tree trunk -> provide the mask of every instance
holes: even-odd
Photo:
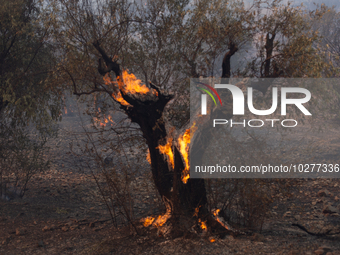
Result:
[[[184,219],[192,221],[196,208],[199,208],[199,212],[195,217],[204,217],[208,216],[207,199],[204,179],[190,179],[184,184],[181,177],[185,168],[181,154],[175,145],[173,146],[174,162],[174,169],[172,169],[164,155],[160,151],[158,147],[167,143],[168,135],[165,126],[164,120],[162,116],[164,108],[169,101],[173,98],[173,96],[164,94],[154,85],[150,83],[151,88],[157,91],[157,98],[143,101],[130,96],[121,91],[123,99],[131,105],[129,106],[121,105],[122,108],[132,121],[139,125],[148,146],[150,152],[152,176],[156,187],[164,202],[170,201],[171,207],[171,222],[175,225],[179,226]],[[118,76],[122,75],[119,65],[111,60],[97,42],[93,44],[101,55],[106,64],[106,68],[101,65],[102,61],[99,61],[98,71],[103,75],[112,70]]]
[[[230,78],[231,76],[231,58],[238,50],[238,48],[236,44],[232,42],[230,42],[229,45],[229,50],[225,55],[223,59],[222,66],[222,78]]]

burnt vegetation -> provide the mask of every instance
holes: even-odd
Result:
[[[209,232],[219,237],[244,234],[261,229],[272,205],[277,203],[277,193],[290,194],[290,188],[284,180],[230,179],[191,179],[189,173],[189,145],[194,142],[194,148],[199,148],[201,144],[209,144],[214,138],[209,127],[210,121],[203,123],[199,133],[194,133],[194,126],[189,126],[190,110],[190,78],[220,77],[228,80],[234,77],[256,77],[259,82],[251,86],[265,96],[271,84],[260,82],[265,78],[338,77],[338,57],[337,40],[329,36],[326,40],[318,35],[318,24],[335,11],[322,6],[313,11],[276,1],[254,1],[250,6],[241,1],[186,1],[168,0],[132,2],[130,1],[50,0],[38,8],[35,1],[17,1],[8,9],[17,9],[18,16],[1,15],[0,84],[0,116],[8,121],[0,123],[0,195],[6,196],[7,182],[19,189],[19,197],[24,195],[26,186],[32,176],[48,166],[42,155],[47,139],[55,134],[52,124],[60,117],[63,94],[66,90],[88,104],[88,113],[93,121],[91,132],[84,128],[87,142],[72,145],[73,155],[90,160],[81,163],[79,167],[89,169],[116,228],[128,223],[138,235],[144,231],[138,219],[145,216],[143,223],[159,235],[178,237]],[[132,184],[140,174],[132,165],[143,166],[147,153],[150,163],[152,187],[150,193],[155,191],[164,205],[159,205],[158,215],[135,215]],[[212,110],[208,118],[215,119],[222,111],[226,119],[232,118],[232,98],[229,94],[229,100],[221,108]],[[270,162],[270,154],[260,153],[254,156],[257,161]],[[26,128],[27,123],[39,133],[34,139],[28,136]],[[266,151],[265,144],[257,141],[249,146]],[[232,147],[237,147],[237,141],[231,138],[227,142]],[[191,152],[203,159],[203,150]],[[304,226],[294,225],[310,233]],[[107,116],[117,116],[115,122]],[[244,162],[252,162],[247,157]]]

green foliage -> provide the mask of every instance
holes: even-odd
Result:
[[[31,0],[18,0],[16,1],[2,1],[0,9],[0,100],[0,111],[13,121],[17,125],[27,125],[27,121],[33,121],[41,126],[48,123],[51,119],[51,115],[56,120],[58,116],[57,107],[58,95],[52,93],[48,83],[48,79],[54,64],[52,49],[48,44],[49,28],[41,26],[41,19],[42,15],[39,12],[39,3]]]
[[[1,0],[0,5],[0,116],[1,120],[0,133],[0,185],[4,185],[4,180],[10,178],[17,186],[22,181],[21,185],[25,186],[32,175],[47,166],[42,157],[47,137],[54,134],[53,121],[58,119],[60,115],[60,109],[61,87],[55,88],[50,86],[49,81],[53,73],[54,59],[52,49],[48,42],[50,32],[49,27],[42,26],[42,15],[39,10],[42,2],[31,0],[21,0],[9,1]],[[30,135],[33,129],[37,131],[37,137],[33,141]]]

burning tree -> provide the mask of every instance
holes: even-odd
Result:
[[[203,218],[210,223],[213,219],[208,217],[206,191],[203,179],[189,179],[189,170],[188,145],[190,142],[190,129],[187,129],[184,134],[179,137],[176,145],[167,132],[163,115],[164,109],[168,102],[173,99],[173,95],[167,94],[151,82],[149,84],[150,88],[143,84],[133,74],[129,74],[126,70],[122,70],[119,64],[108,57],[105,51],[100,45],[98,41],[92,43],[102,57],[99,61],[98,71],[104,76],[105,84],[109,86],[113,91],[112,96],[116,101],[120,103],[121,107],[133,122],[137,123],[140,127],[149,149],[152,174],[155,185],[165,204],[168,211],[166,218],[170,218],[171,222],[177,226],[192,218],[196,211],[197,220]],[[115,81],[111,78],[110,74],[111,70],[114,74],[117,80]],[[101,63],[103,59],[105,66]]]
[[[208,211],[206,186],[204,179],[190,179],[189,172],[188,145],[190,141],[190,128],[177,138],[172,137],[166,126],[170,120],[175,127],[182,128],[188,121],[188,79],[203,76],[211,76],[221,73],[223,78],[229,78],[233,75],[244,75],[261,78],[268,77],[284,77],[319,76],[323,66],[321,59],[315,52],[312,44],[318,40],[317,34],[306,31],[307,24],[299,8],[280,5],[277,0],[265,6],[268,12],[264,14],[261,0],[246,8],[242,1],[210,1],[204,0],[192,2],[187,0],[180,1],[172,0],[148,1],[132,4],[127,1],[103,1],[95,4],[88,1],[68,1],[53,1],[51,14],[56,33],[55,40],[63,53],[58,70],[58,83],[70,83],[75,95],[84,95],[103,93],[110,96],[134,123],[138,124],[149,149],[153,181],[168,210],[164,218],[176,226],[186,225],[194,220],[202,225],[227,231]],[[233,69],[231,60],[234,55],[244,60],[240,67]],[[255,54],[241,57],[242,49],[253,50]],[[265,93],[269,86],[256,88]],[[134,76],[136,75],[143,78],[145,84]],[[227,105],[224,110],[232,117]],[[313,13],[316,18],[321,13]],[[162,224],[158,219],[156,225]]]

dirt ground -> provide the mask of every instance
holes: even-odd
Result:
[[[52,164],[50,170],[39,176],[35,176],[29,184],[26,195],[21,199],[15,199],[8,201],[0,200],[0,254],[108,254],[292,254],[340,254],[340,234],[334,234],[340,231],[340,195],[339,191],[340,179],[303,179],[286,181],[294,185],[289,194],[279,195],[277,202],[272,208],[264,224],[261,232],[250,232],[246,234],[231,235],[221,238],[205,232],[199,236],[183,237],[172,240],[159,234],[156,229],[143,227],[137,219],[156,213],[159,202],[157,195],[146,190],[138,183],[139,179],[135,179],[137,192],[135,208],[136,214],[134,222],[139,234],[130,226],[121,226],[117,229],[112,222],[110,215],[101,199],[91,174],[79,170],[67,148],[68,140],[66,132],[61,132],[59,138],[52,143]],[[327,235],[312,235],[291,224],[299,224],[314,233],[325,233],[329,231]]]
[[[169,239],[158,235],[156,231],[148,229],[137,223],[141,235],[136,235],[134,230],[126,226],[116,229],[111,222],[107,211],[102,203],[91,198],[91,188],[95,186],[88,177],[80,174],[55,172],[46,174],[43,178],[35,178],[27,195],[22,199],[5,202],[1,201],[0,228],[0,254],[212,254],[340,254],[340,235],[314,236],[308,234],[292,224],[299,223],[311,231],[324,233],[329,229],[339,232],[340,226],[339,213],[324,213],[326,205],[330,205],[339,210],[340,203],[337,194],[340,184],[339,180],[301,180],[298,188],[293,191],[289,197],[283,197],[280,204],[275,205],[272,210],[270,218],[266,220],[262,232],[235,236],[227,236],[221,240],[215,236],[203,233],[201,237]],[[213,237],[216,241],[211,243]],[[325,189],[327,194],[323,195]]]

